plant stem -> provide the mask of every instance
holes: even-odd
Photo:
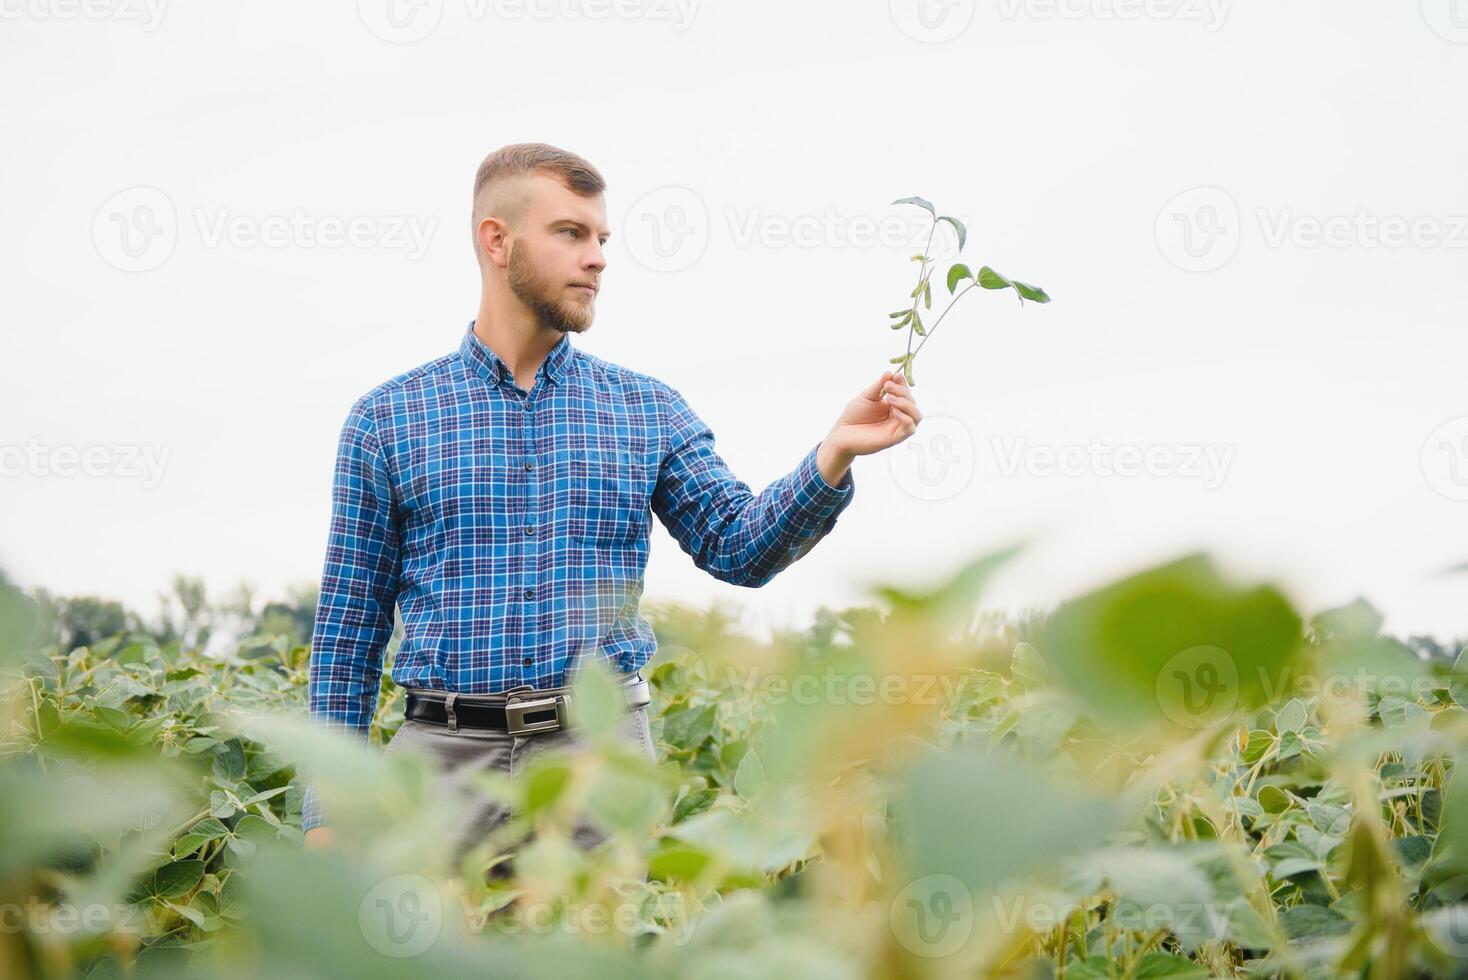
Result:
[[[933,325],[927,329],[926,335],[918,346],[916,350],[911,350],[908,355],[907,364],[911,366],[916,356],[931,337],[943,320],[962,296],[977,285],[977,281],[974,281],[956,294],[948,306],[943,311]]]

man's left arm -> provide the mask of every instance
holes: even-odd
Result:
[[[892,375],[888,372],[849,403],[825,438],[808,452],[792,472],[772,483],[756,497],[748,485],[736,477],[715,449],[713,433],[676,390],[664,385],[669,401],[664,407],[671,443],[660,469],[651,507],[696,566],[731,584],[758,588],[805,554],[832,529],[854,494],[851,460],[906,439],[921,418],[904,385],[900,395],[883,392]]]

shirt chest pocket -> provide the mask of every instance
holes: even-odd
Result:
[[[629,544],[646,535],[649,527],[650,502],[656,477],[657,461],[646,440],[639,437],[608,438],[593,441],[583,450],[577,450],[569,459],[570,505],[569,527],[572,537],[581,543],[602,546]]]

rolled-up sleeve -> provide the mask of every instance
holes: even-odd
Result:
[[[314,722],[350,732],[365,741],[376,706],[385,651],[392,632],[399,581],[399,523],[389,471],[369,403],[363,399],[354,405],[341,430],[335,466],[328,542],[313,633],[309,677],[309,712]],[[314,785],[308,782],[303,800],[302,826],[305,831],[326,822]]]
[[[697,566],[719,580],[756,589],[803,556],[832,529],[854,494],[854,478],[849,468],[838,486],[830,486],[815,464],[819,443],[813,446],[792,472],[772,482],[759,495],[735,476],[715,449],[713,433],[676,389],[662,385],[664,420],[668,440],[651,503],[655,514]]]

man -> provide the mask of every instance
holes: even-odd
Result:
[[[601,175],[586,160],[543,143],[506,145],[483,160],[475,180],[471,225],[483,286],[478,313],[454,352],[392,378],[356,400],[342,429],[334,476],[332,517],[312,647],[309,698],[312,717],[366,736],[374,712],[395,606],[401,607],[403,634],[391,680],[409,689],[408,719],[388,747],[424,751],[451,783],[480,767],[520,772],[526,753],[566,736],[556,690],[568,684],[580,657],[603,658],[647,699],[638,672],[656,650],[654,633],[638,613],[652,512],[703,571],[738,586],[760,587],[815,546],[853,497],[852,460],[906,440],[923,418],[902,378],[886,372],[847,404],[828,433],[789,473],[755,496],[715,452],[713,434],[674,387],[571,347],[568,335],[588,330],[606,265],[607,222]],[[302,809],[308,847],[330,843],[331,831],[312,787]],[[629,693],[629,732],[653,756],[645,708]],[[486,808],[462,829],[467,845],[506,815]]]

